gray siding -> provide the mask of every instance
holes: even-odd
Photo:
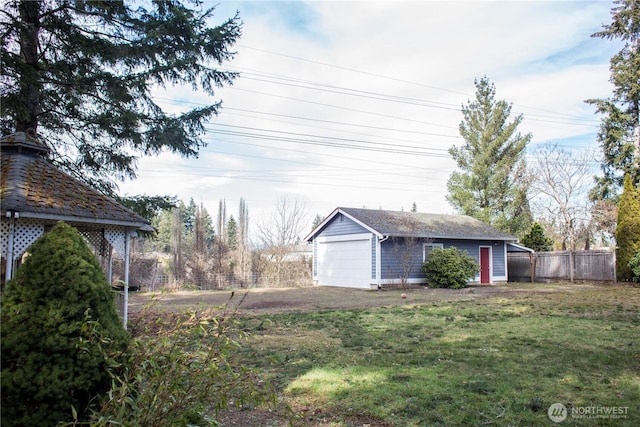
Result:
[[[342,214],[337,214],[320,232],[317,236],[332,236],[363,233],[368,233],[369,231],[360,225],[351,220]]]
[[[434,239],[436,240],[420,240],[417,244],[413,245],[412,252],[413,256],[411,272],[408,278],[413,279],[424,278],[424,274],[421,269],[422,265],[423,249],[423,243],[442,243],[444,248],[455,247],[460,250],[465,251],[479,263],[479,250],[480,246],[492,246],[492,276],[505,276],[505,271],[504,242],[500,241],[475,241]],[[400,279],[403,270],[402,261],[402,255],[406,250],[406,241],[399,239],[389,239],[381,244],[381,271],[382,279]]]
[[[422,247],[425,240],[420,240],[416,242],[408,248],[405,239],[397,239],[391,238],[381,243],[381,273],[382,279],[400,279],[403,274],[403,264],[402,260],[405,254],[412,253],[411,266],[411,271],[408,278],[425,278],[421,270],[422,264]]]

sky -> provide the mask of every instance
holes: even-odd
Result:
[[[408,211],[415,202],[419,212],[455,214],[446,200],[448,178],[457,166],[446,150],[464,142],[457,131],[462,118],[461,107],[475,97],[474,80],[486,76],[496,87],[496,99],[512,103],[512,117],[523,114],[519,132],[533,135],[527,154],[531,159],[538,144],[553,143],[570,150],[597,150],[596,134],[601,119],[584,100],[611,96],[609,60],[621,47],[614,42],[590,36],[611,21],[611,1],[370,1],[354,2],[332,1],[221,1],[204,1],[205,7],[218,4],[211,24],[216,25],[238,13],[243,23],[242,37],[232,49],[237,55],[219,68],[241,73],[231,86],[219,89],[213,97],[178,87],[156,92],[157,103],[172,113],[222,100],[220,114],[206,125],[206,146],[195,160],[167,154],[139,159],[138,179],[120,185],[120,194],[174,195],[187,202],[192,198],[216,218],[219,200],[226,199],[227,213],[236,216],[239,198],[246,200],[251,224],[271,214],[281,198],[305,202],[310,218],[329,215],[337,206]]]

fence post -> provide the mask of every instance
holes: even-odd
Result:
[[[575,253],[572,249],[570,250],[569,251],[569,267],[570,273],[569,271],[570,277],[570,283],[574,283],[575,260],[574,255],[575,257]]]
[[[530,262],[530,269],[531,283],[535,283],[535,270],[537,253],[533,252],[534,253],[530,252],[529,254]]]

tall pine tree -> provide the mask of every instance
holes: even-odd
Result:
[[[604,176],[596,179],[596,185],[591,194],[591,198],[595,200],[616,198],[626,176],[629,176],[634,185],[640,185],[640,3],[636,0],[615,1],[616,6],[612,10],[612,22],[601,31],[592,36],[611,40],[616,39],[624,42],[624,47],[610,59],[611,81],[614,86],[612,97],[605,99],[594,99],[586,101],[596,106],[597,112],[604,115],[597,138],[603,150],[602,169]]]
[[[525,164],[524,159],[525,149],[531,138],[531,134],[522,135],[516,131],[522,120],[521,114],[510,121],[511,107],[505,100],[495,100],[496,89],[494,85],[485,77],[474,82],[476,87],[476,98],[462,107],[463,119],[458,128],[466,143],[461,147],[452,146],[449,152],[456,162],[460,171],[453,172],[449,179],[447,200],[459,212],[476,218],[509,233],[520,235],[527,231],[531,223],[532,218],[527,198],[528,185],[525,176]]]
[[[634,187],[631,177],[628,174],[624,179],[623,192],[620,198],[616,231],[617,250],[616,251],[616,267],[617,279],[621,281],[631,281],[633,276],[629,263],[631,259],[640,248],[640,190]]]
[[[113,192],[116,180],[135,177],[137,157],[169,151],[188,157],[195,156],[206,143],[201,137],[206,121],[217,114],[220,101],[171,114],[162,109],[152,92],[175,84],[214,96],[216,88],[232,82],[237,74],[215,68],[233,57],[230,47],[240,38],[241,23],[237,15],[216,26],[209,26],[214,9],[202,9],[201,2],[193,1],[193,8],[187,7],[179,0],[151,0],[147,2],[43,0],[8,0],[3,3],[0,21],[2,82],[0,86],[2,111],[0,125],[3,134],[22,131],[40,135],[51,147],[51,161],[81,180],[106,192]]]

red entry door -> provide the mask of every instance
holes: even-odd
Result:
[[[490,283],[490,252],[491,248],[487,247],[480,247],[480,281],[482,284],[486,283]]]

